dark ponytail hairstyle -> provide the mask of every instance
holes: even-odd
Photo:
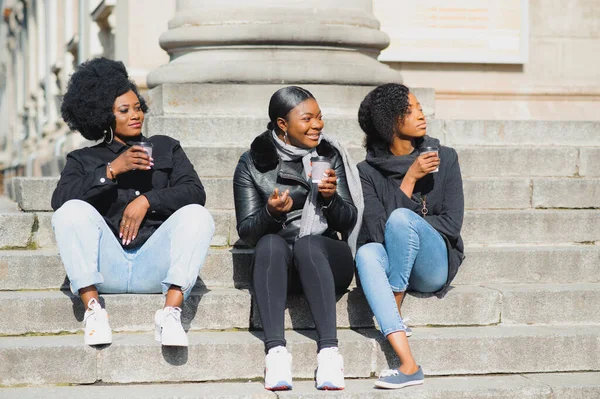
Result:
[[[389,146],[393,140],[398,131],[398,120],[404,120],[410,104],[408,96],[410,91],[408,87],[402,84],[388,83],[377,87],[368,94],[361,103],[358,113],[358,121],[362,129],[366,135],[364,145],[368,151],[372,150],[379,145]]]
[[[315,97],[309,91],[298,86],[290,86],[279,89],[275,92],[270,99],[268,112],[270,121],[267,126],[268,130],[278,129],[277,122],[277,118],[283,118],[287,120],[287,116],[292,109],[302,102],[308,99],[314,99]]]

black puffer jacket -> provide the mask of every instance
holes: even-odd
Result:
[[[237,228],[240,238],[253,247],[265,234],[279,234],[289,243],[293,243],[299,234],[302,211],[311,187],[302,173],[301,160],[298,165],[293,162],[282,162],[279,157],[270,131],[266,131],[257,137],[251,145],[251,149],[241,156],[234,175],[234,194],[237,222]],[[323,139],[317,148],[318,155],[330,157],[338,179],[337,191],[328,206],[324,206],[322,196],[318,196],[319,204],[323,209],[328,223],[328,229],[323,235],[336,239],[338,231],[345,240],[349,231],[356,223],[357,211],[352,201],[349,191],[342,159],[339,152]],[[268,198],[276,187],[282,192],[288,189],[293,202],[292,210],[279,219],[272,218],[267,211]]]
[[[429,174],[416,182],[412,198],[407,197],[399,188],[408,169],[419,154],[416,150],[409,155],[395,156],[385,147],[376,148],[368,153],[365,161],[358,164],[365,203],[363,222],[358,241],[358,246],[370,242],[383,243],[386,220],[396,208],[407,208],[422,216],[423,196],[426,200],[428,212],[424,219],[442,235],[447,246],[449,265],[448,278],[443,293],[455,276],[464,258],[464,245],[460,234],[464,215],[464,202],[462,178],[456,150],[442,145],[439,149],[440,164],[438,173]],[[416,146],[439,146],[439,140],[426,136]]]

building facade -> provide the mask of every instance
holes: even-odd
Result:
[[[331,13],[314,14],[310,21],[329,28],[314,39],[309,32],[293,26],[293,17],[274,8],[270,17],[278,20],[278,24],[264,20],[269,1],[99,0],[0,0],[3,17],[0,26],[0,128],[0,168],[5,175],[46,176],[59,174],[66,153],[87,143],[77,134],[71,132],[60,119],[60,102],[70,75],[76,65],[91,57],[102,56],[123,61],[141,90],[148,90],[148,73],[152,86],[189,72],[191,81],[199,81],[193,74],[223,74],[223,80],[240,73],[234,66],[219,68],[220,50],[269,42],[268,35],[289,36],[295,51],[313,51],[316,45],[352,46],[374,58],[387,45],[386,36],[377,32],[377,21],[369,11],[372,1],[288,2],[290,7],[321,7],[326,4]],[[527,61],[521,64],[428,62],[385,62],[403,75],[389,75],[392,80],[402,79],[409,86],[434,88],[436,92],[436,117],[450,119],[517,119],[600,120],[597,108],[600,97],[600,68],[593,67],[600,62],[600,0],[552,0],[550,6],[543,0],[529,0],[521,3],[526,11],[528,54]],[[241,15],[251,22],[233,27],[223,19]],[[297,83],[302,71],[298,69],[293,77],[273,76],[274,81]],[[465,0],[444,1],[455,9],[474,2]],[[395,0],[375,0],[376,10],[391,5]],[[203,49],[202,53],[186,53],[190,43]],[[353,64],[364,63],[362,75],[372,66],[366,58]],[[251,84],[252,67],[249,62],[244,73]],[[323,71],[321,84],[336,78]],[[179,60],[172,63],[161,45]],[[257,74],[265,70],[258,60],[254,65]],[[332,50],[327,57],[347,56]],[[187,58],[191,66],[186,69],[180,66]],[[340,71],[340,81],[332,84],[347,84]],[[185,31],[188,25],[196,28],[193,34]],[[352,23],[366,27],[359,32]],[[398,23],[404,22],[399,9]],[[370,85],[368,79],[357,84]],[[481,0],[482,5],[492,4]]]

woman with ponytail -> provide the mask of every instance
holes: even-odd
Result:
[[[412,356],[407,338],[412,332],[406,325],[400,313],[401,303],[407,290],[425,293],[443,293],[454,278],[463,259],[463,244],[460,234],[463,220],[464,206],[462,180],[457,154],[452,148],[441,146],[438,140],[426,135],[427,124],[420,103],[405,85],[398,84],[386,84],[378,87],[368,94],[361,104],[358,116],[360,125],[366,135],[365,145],[367,150],[366,159],[358,165],[365,200],[364,221],[359,238],[359,249],[356,256],[356,263],[362,288],[383,333],[402,363],[398,369],[383,371],[375,385],[382,388],[400,388],[423,383],[423,372]]]
[[[287,352],[284,334],[284,314],[288,291],[303,291],[311,311],[318,336],[318,348],[316,382],[317,389],[344,389],[343,360],[338,350],[336,323],[336,294],[345,292],[354,275],[353,255],[359,230],[363,203],[358,172],[345,151],[339,144],[322,133],[324,124],[318,103],[310,92],[296,85],[279,89],[270,99],[268,129],[254,140],[249,151],[241,156],[234,177],[234,193],[238,233],[244,241],[255,248],[252,273],[254,298],[257,304],[265,337],[265,388],[271,390],[292,389],[291,354]],[[323,176],[311,176],[312,160],[316,157],[328,157],[331,166]]]

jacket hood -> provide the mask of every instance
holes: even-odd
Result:
[[[367,152],[366,159],[367,163],[378,170],[385,175],[389,175],[404,176],[412,164],[419,154],[419,149],[426,147],[440,147],[440,141],[437,139],[426,135],[416,141],[415,150],[411,153],[406,155],[398,156],[392,154],[387,144],[378,144],[372,149]]]

